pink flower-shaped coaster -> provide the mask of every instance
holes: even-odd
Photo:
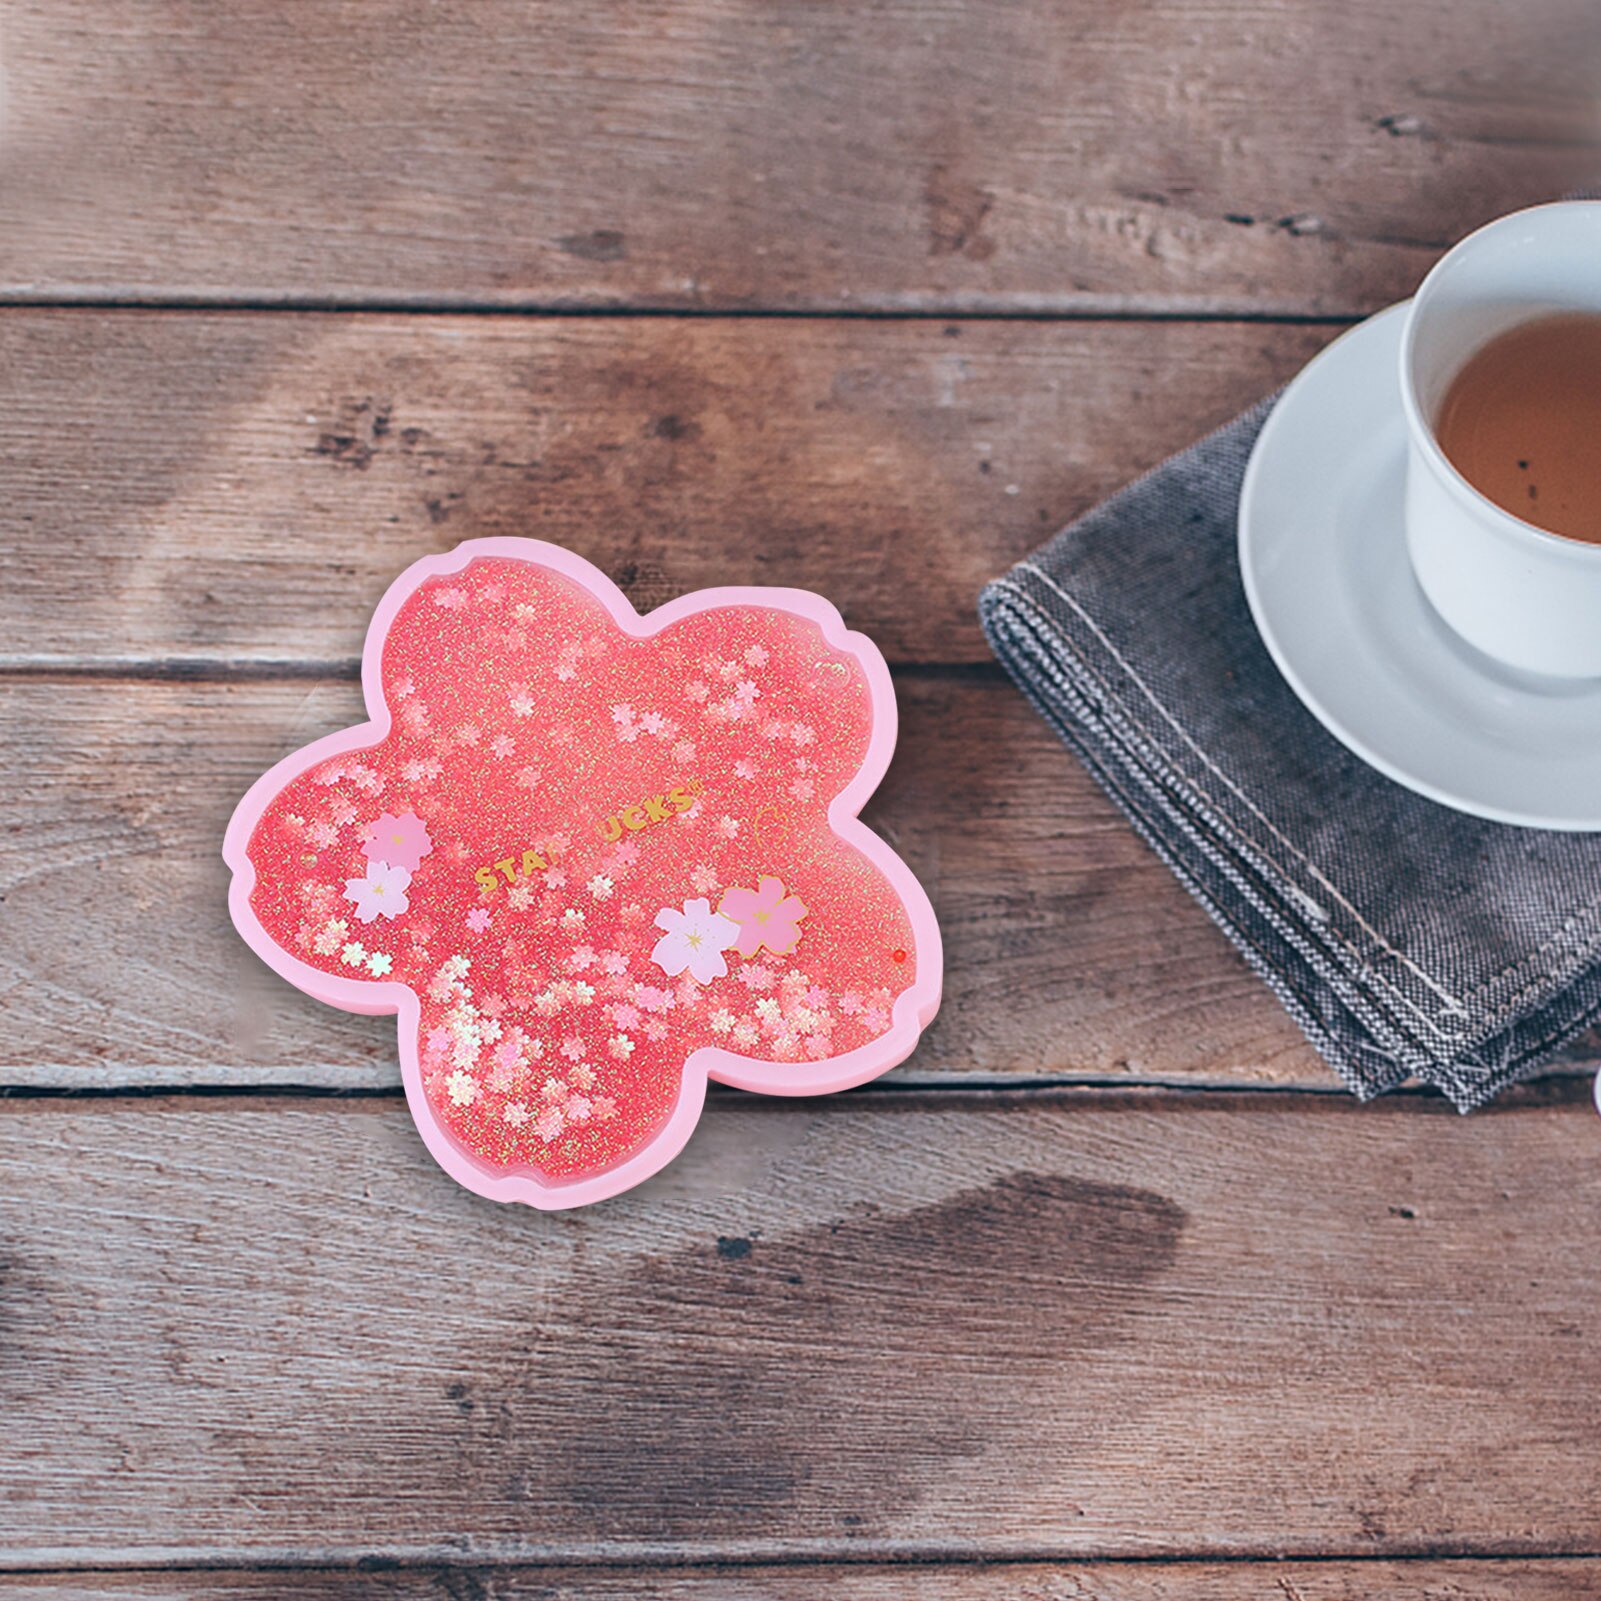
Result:
[[[362,667],[370,722],[326,737],[277,764],[241,800],[225,836],[234,923],[263,960],[311,996],[356,1013],[399,1013],[403,1079],[415,1120],[432,1153],[459,1182],[486,1196],[556,1209],[607,1197],[657,1171],[682,1148],[700,1114],[707,1079],[771,1094],[822,1094],[866,1081],[906,1058],[937,1009],[943,964],[936,918],[909,868],[856,817],[893,752],[896,717],[891,679],[877,649],[816,595],[787,589],[702,590],[642,618],[604,574],[566,550],[531,540],[486,538],[413,564],[386,593],[371,622]]]

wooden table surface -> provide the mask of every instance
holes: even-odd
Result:
[[[282,1596],[1000,1601],[1594,1596],[1601,1588],[1601,1136],[1578,1055],[1470,1119],[1419,1093],[1352,1104],[1262,987],[991,664],[974,618],[977,587],[1074,514],[1282,381],[1347,322],[1399,297],[1470,226],[1592,174],[1594,0],[687,0],[638,3],[5,0],[0,9],[0,1088],[0,1595],[41,1599]],[[822,590],[891,658],[902,708],[902,746],[869,818],[923,876],[946,932],[947,1001],[918,1054],[875,1087],[787,1104],[719,1092],[684,1158],[637,1192],[574,1215],[495,1207],[460,1190],[427,1159],[398,1091],[393,1022],[335,1014],[273,980],[231,933],[218,842],[233,801],[270,761],[356,714],[358,641],[381,589],[413,557],[496,532],[553,538],[598,561],[642,607],[707,583],[775,582]]]

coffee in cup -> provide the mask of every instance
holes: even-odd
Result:
[[[1601,542],[1595,517],[1601,506],[1598,370],[1601,318],[1601,201],[1572,201],[1540,206],[1499,219],[1455,245],[1428,274],[1405,315],[1399,373],[1408,440],[1405,511],[1407,549],[1416,579],[1437,614],[1460,638],[1506,666],[1549,677],[1601,678]]]
[[[1569,312],[1538,316],[1496,334],[1467,358],[1446,389],[1435,424],[1436,437],[1448,461],[1476,490],[1505,511],[1553,534],[1601,545],[1601,313]]]

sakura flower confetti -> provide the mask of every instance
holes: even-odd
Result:
[[[420,1134],[448,1173],[482,1195],[556,1209],[611,1196],[657,1171],[683,1147],[698,1119],[708,1079],[769,1094],[825,1093],[868,1080],[906,1057],[938,1007],[942,956],[933,913],[910,871],[856,816],[882,776],[893,744],[894,696],[881,657],[822,600],[795,590],[721,590],[688,596],[641,618],[603,574],[570,553],[535,541],[491,539],[416,563],[389,589],[370,627],[362,674],[372,721],[319,740],[267,772],[238,806],[225,841],[235,925],[270,966],[308,993],[353,1012],[399,1011],[401,1071]]]
[[[698,899],[685,902],[681,911],[665,907],[657,914],[655,926],[666,931],[652,950],[651,958],[669,977],[675,977],[687,970],[698,984],[706,985],[727,975],[728,967],[723,953],[740,937],[739,925],[711,909],[709,900]]]
[[[355,904],[355,915],[364,923],[380,917],[387,919],[398,917],[410,909],[407,891],[412,875],[407,868],[373,860],[364,877],[346,880],[343,897]]]
[[[738,927],[734,948],[742,957],[753,958],[764,948],[775,954],[789,954],[800,939],[800,922],[807,914],[807,908],[796,895],[786,893],[784,883],[776,877],[763,877],[755,891],[741,888],[730,889],[723,898],[718,911]]]
[[[383,813],[363,830],[362,852],[370,860],[415,872],[424,856],[432,850],[432,843],[425,825],[413,810],[399,814]],[[346,805],[342,810],[351,811],[355,809]]]

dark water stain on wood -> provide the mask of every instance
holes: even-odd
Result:
[[[80,1297],[67,1290],[47,1259],[26,1259],[20,1250],[0,1245],[0,1419],[37,1401],[39,1394],[69,1381],[77,1365],[72,1353],[72,1326],[83,1309]],[[6,1437],[6,1425],[0,1422],[0,1440]]]
[[[315,453],[339,466],[364,471],[369,467],[383,440],[391,432],[392,402],[368,396],[361,399],[348,397],[339,402],[332,421],[320,429],[313,449]]]
[[[609,262],[623,260],[627,258],[626,239],[622,232],[611,229],[598,229],[587,232],[563,236],[557,239],[557,245],[565,254],[590,262]]]
[[[654,419],[648,428],[651,436],[675,442],[698,437],[701,431],[699,425],[692,419],[687,419],[674,413],[668,413]]]
[[[855,1535],[870,1533],[941,1478],[939,1464],[975,1459],[1028,1417],[1038,1380],[1082,1352],[1124,1340],[1156,1280],[1173,1264],[1186,1218],[1180,1206],[1155,1193],[1057,1175],[1020,1172],[904,1212],[870,1207],[787,1234],[716,1237],[625,1265],[620,1277],[604,1274],[562,1300],[559,1324],[483,1360],[483,1390],[458,1379],[447,1394],[460,1425],[453,1445],[486,1477],[485,1494],[534,1507],[561,1507],[595,1538],[727,1538],[805,1524]]]
[[[941,162],[929,168],[924,190],[930,257],[964,255],[975,261],[986,261],[995,254],[995,242],[981,231],[994,205],[994,198],[989,190],[965,177],[954,165]]]
[[[681,591],[673,582],[667,570],[658,563],[647,561],[629,561],[614,569],[611,575],[618,587],[640,613],[646,613],[675,598]]]

